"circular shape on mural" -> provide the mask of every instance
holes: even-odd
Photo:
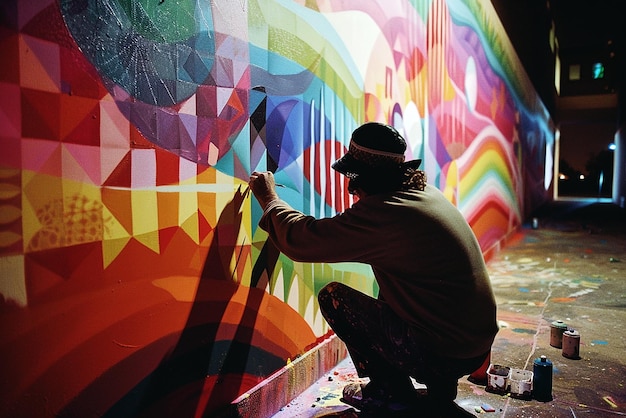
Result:
[[[477,102],[478,88],[476,65],[474,58],[470,56],[466,64],[464,85],[465,83],[465,92],[467,105],[469,109],[473,112],[475,110]]]
[[[222,31],[243,25],[247,18],[245,12],[229,14],[229,26],[217,33],[213,19],[213,8],[227,7],[226,0],[203,1],[195,0],[59,0],[61,13],[68,29],[86,59],[90,61],[98,72],[121,113],[148,141],[181,157],[199,164],[218,167],[220,160],[233,150],[233,143],[247,122],[250,84],[247,48],[246,33],[231,34]],[[242,168],[234,175],[247,179],[247,163],[244,157],[234,165]]]
[[[116,0],[60,0],[60,6],[62,15],[70,32],[83,53],[102,75],[115,83],[136,99],[148,104],[167,106],[179,103],[193,95],[199,86],[205,82],[214,64],[215,46],[213,31],[213,22],[210,2],[200,2],[193,0],[168,1],[164,0],[138,0],[129,2]]]

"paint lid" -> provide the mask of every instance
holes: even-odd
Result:
[[[541,355],[540,358],[535,359],[534,364],[538,366],[552,366],[552,362],[544,355]]]
[[[567,327],[566,323],[561,320],[553,321],[551,325],[556,328],[565,329],[567,329]]]
[[[578,337],[580,336],[579,332],[573,329],[569,329],[563,333],[566,335],[570,337]]]

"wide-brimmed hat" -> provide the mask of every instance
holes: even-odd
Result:
[[[377,171],[389,169],[405,169],[410,168],[417,169],[421,163],[420,159],[405,162],[406,141],[394,127],[376,122],[368,122],[357,128],[352,134],[348,150],[345,155],[332,164],[332,168],[350,178],[354,178]]]

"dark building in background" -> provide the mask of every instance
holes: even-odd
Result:
[[[626,2],[622,0],[491,0],[528,75],[551,115],[557,128],[557,150],[560,178],[557,191],[559,196],[607,197],[624,207],[626,190],[626,97],[626,63],[624,54],[626,42]]]

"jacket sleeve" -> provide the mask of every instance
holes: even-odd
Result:
[[[295,261],[308,262],[344,262],[348,261],[367,262],[368,258],[368,248],[371,248],[372,231],[367,227],[367,220],[358,215],[361,211],[355,211],[353,207],[340,214],[330,218],[317,219],[297,211],[281,200],[277,200],[270,203],[264,212],[259,224],[262,229],[268,232],[270,238],[279,250]]]

